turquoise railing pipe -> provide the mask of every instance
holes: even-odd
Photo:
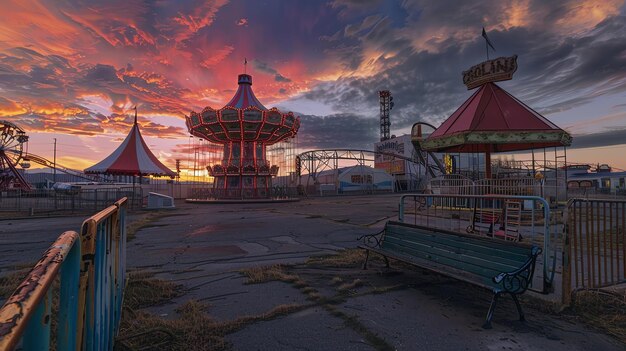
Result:
[[[56,332],[56,350],[113,350],[115,337],[119,328],[125,283],[126,245],[126,231],[125,226],[127,199],[123,198],[83,222],[80,235],[73,231],[64,232],[46,252],[0,310],[0,351],[11,350],[20,345],[22,350],[49,350],[52,332]],[[60,275],[59,306],[56,316],[52,316],[52,284]],[[51,331],[51,318],[57,319],[57,330]]]
[[[76,348],[72,341],[70,336],[76,332],[76,325],[78,318],[76,306],[76,297],[78,293],[78,279],[81,251],[80,238],[77,232],[69,231],[63,233],[44,254],[0,310],[0,350],[13,350],[21,341],[23,350],[48,350],[50,346],[51,325],[52,285],[60,273],[60,313],[57,320],[59,327],[57,334],[57,350],[71,350]]]

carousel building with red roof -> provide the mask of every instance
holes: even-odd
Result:
[[[215,110],[210,107],[204,108],[200,113],[192,112],[185,119],[189,131],[192,135],[223,146],[222,162],[207,166],[208,173],[214,178],[212,197],[219,199],[261,199],[271,197],[272,177],[277,175],[279,166],[269,164],[267,156],[267,147],[295,136],[300,126],[300,119],[290,112],[284,113],[275,108],[267,109],[256,97],[252,89],[252,76],[242,73],[238,77],[238,90],[230,101],[221,109]]]

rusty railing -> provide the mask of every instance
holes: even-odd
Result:
[[[44,254],[0,310],[0,350],[11,350],[19,346],[24,350],[42,350],[50,348],[51,336],[55,332],[56,350],[112,350],[119,323],[122,303],[125,275],[126,230],[125,222],[127,199],[123,198],[114,204],[84,221],[80,235],[73,231],[64,232]],[[60,277],[59,302],[58,307],[53,308],[53,282]],[[52,320],[56,320],[57,330],[51,331]]]
[[[626,200],[596,199],[582,199],[578,198],[568,201],[567,214],[567,232],[563,253],[564,258],[563,301],[566,305],[571,302],[572,293],[581,289],[593,289],[602,288],[626,282]]]

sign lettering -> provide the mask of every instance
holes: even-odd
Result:
[[[517,69],[517,54],[510,57],[500,57],[492,60],[486,61],[471,67],[469,70],[463,71],[463,82],[467,87],[469,91],[488,82],[492,82],[510,80]]]

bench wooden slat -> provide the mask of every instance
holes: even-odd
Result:
[[[475,266],[479,269],[486,269],[495,272],[491,277],[498,275],[498,273],[515,271],[522,264],[505,264],[485,255],[477,255],[468,250],[461,250],[457,247],[452,247],[438,244],[437,242],[429,242],[410,239],[399,238],[391,236],[387,236],[382,247],[384,249],[388,244],[398,245],[419,251],[423,251],[434,256],[440,256],[457,261],[461,267],[466,264]],[[453,266],[457,267],[457,263]]]
[[[391,249],[393,253],[396,251],[426,260],[438,263],[442,265],[449,266],[454,268],[472,273],[475,275],[490,279],[496,276],[502,272],[492,268],[482,267],[471,264],[470,263],[461,261],[457,258],[452,258],[430,249],[425,247],[419,248],[407,246],[398,242],[392,242],[387,244],[386,249]]]
[[[497,250],[482,246],[464,242],[460,242],[445,238],[439,237],[439,234],[429,234],[411,236],[407,235],[399,235],[392,233],[385,238],[396,237],[403,240],[418,242],[443,248],[461,254],[466,254],[492,262],[508,266],[518,267],[528,259],[528,255],[515,255],[511,254],[506,258],[506,251],[502,250]]]
[[[500,289],[499,285],[495,283],[489,278],[458,269],[432,261],[415,257],[408,254],[399,253],[394,253],[393,257],[400,260],[441,274],[447,276],[479,286],[490,290],[495,291]],[[387,255],[389,251],[370,248],[367,249],[382,255]]]
[[[518,267],[528,259],[528,248],[525,253],[511,253],[506,246],[501,244],[496,248],[491,245],[485,245],[480,241],[471,242],[463,238],[458,241],[456,236],[439,233],[434,233],[421,230],[410,231],[411,228],[394,227],[390,227],[384,238],[395,237],[400,238],[404,240],[417,241],[430,244],[436,244],[442,246],[446,246],[451,250],[455,250],[459,252],[468,254],[505,265],[509,265]]]
[[[487,238],[482,238],[471,234],[453,233],[449,233],[443,230],[411,225],[399,222],[393,222],[391,221],[387,223],[385,231],[402,231],[406,233],[411,233],[420,232],[440,235],[443,237],[452,237],[456,240],[462,241],[491,248],[498,250],[505,248],[507,252],[514,253],[526,256],[531,249],[531,245],[520,243],[507,243]]]

